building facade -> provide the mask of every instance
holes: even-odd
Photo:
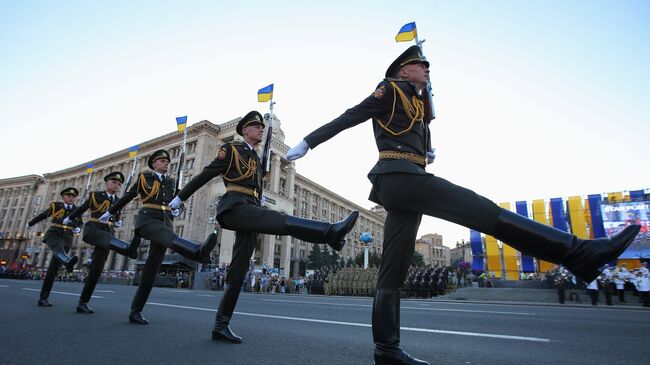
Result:
[[[461,262],[465,262],[472,263],[473,260],[470,243],[463,241],[456,243],[456,247],[450,249],[450,261],[452,267],[456,267]]]
[[[139,144],[138,156],[131,160],[127,148],[93,160],[94,171],[91,175],[86,172],[86,163],[55,172],[0,180],[0,227],[3,254],[9,262],[23,255],[29,256],[29,262],[43,268],[51,257],[48,248],[42,243],[40,233],[47,229],[47,221],[37,224],[31,233],[25,227],[32,216],[45,209],[51,201],[60,200],[59,193],[65,187],[74,186],[82,193],[75,203],[79,205],[88,191],[104,189],[103,177],[110,172],[119,171],[129,177],[135,160],[134,176],[148,170],[146,160],[157,149],[167,149],[171,154],[169,176],[177,176],[183,134],[173,132]],[[360,216],[354,229],[347,237],[347,245],[340,254],[346,260],[362,250],[359,240],[360,232],[370,232],[378,243],[382,241],[384,216],[380,213],[364,209],[339,195],[296,173],[295,164],[284,157],[289,148],[284,142],[284,134],[276,117],[274,125],[269,172],[266,177],[264,194],[267,208],[296,216],[324,221],[339,221],[353,210],[360,210]],[[226,191],[221,177],[214,179],[196,192],[185,204],[186,210],[173,222],[176,234],[200,243],[216,228],[218,232],[218,244],[213,253],[213,263],[223,265],[228,264],[232,258],[235,232],[216,227],[215,215],[217,204]],[[183,181],[187,182],[213,160],[220,146],[227,142],[243,140],[235,131],[239,118],[218,125],[205,120],[188,127]],[[260,235],[253,259],[253,265],[279,269],[282,276],[304,275],[307,260],[312,244],[284,236]],[[141,246],[138,260],[131,260],[111,251],[104,270],[135,271],[138,264],[147,258],[149,245],[145,239]],[[129,242],[133,233],[134,219],[140,206],[139,200],[135,200],[122,209],[123,228],[116,230],[116,237]],[[80,265],[90,260],[91,248],[76,235],[72,252],[80,257]],[[372,250],[381,253],[381,245],[375,245]]]
[[[436,234],[426,234],[417,240],[415,244],[415,250],[423,256],[423,260],[426,265],[430,265],[435,267],[448,266],[450,265],[450,249],[442,244],[443,240],[442,235]]]

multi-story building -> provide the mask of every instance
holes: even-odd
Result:
[[[450,258],[451,266],[455,267],[461,262],[467,262],[472,263],[473,258],[472,255],[470,242],[465,242],[463,239],[461,242],[457,242],[455,248],[450,248]]]
[[[446,266],[450,266],[450,249],[443,245],[443,239],[441,235],[437,234],[426,234],[417,240],[415,244],[415,250],[423,256],[424,263],[435,267]]]
[[[39,176],[35,175],[0,180],[0,212],[3,216],[0,221],[6,249],[16,252],[11,259],[15,259],[18,253],[30,253],[30,261],[39,267],[46,265],[49,251],[36,233],[30,236],[30,240],[26,240],[25,223],[51,201],[59,200],[59,191],[68,186],[77,187],[83,196],[88,191],[104,189],[103,176],[112,171],[120,171],[128,177],[135,163],[134,174],[148,170],[146,161],[150,154],[159,149],[167,149],[171,156],[169,175],[177,174],[183,139],[182,133],[172,132],[139,144],[138,155],[132,160],[126,148],[88,162],[94,164],[94,171],[91,175],[86,172],[87,163]],[[279,120],[275,119],[269,171],[266,178],[264,194],[267,208],[293,215],[325,221],[338,221],[355,209],[361,212],[354,230],[347,237],[347,244],[340,254],[346,260],[361,251],[359,236],[361,232],[370,232],[378,243],[382,241],[384,217],[379,213],[362,208],[341,196],[296,173],[295,164],[284,157],[289,148],[284,142],[284,136]],[[183,181],[188,181],[214,159],[221,144],[243,139],[235,132],[238,118],[222,124],[216,125],[208,121],[202,121],[187,128],[186,152]],[[196,192],[185,204],[186,210],[175,220],[174,228],[178,235],[202,243],[206,236],[215,229],[215,213],[219,199],[226,191],[221,177],[214,179]],[[279,269],[282,275],[304,275],[307,259],[313,244],[296,240],[288,236],[260,235],[253,259],[255,264]],[[233,231],[219,229],[218,245],[213,252],[213,262],[226,265],[231,260],[235,235]],[[139,259],[134,261],[110,252],[105,270],[137,270],[137,265],[143,262],[148,252],[148,242],[144,241],[141,246]],[[135,216],[141,203],[135,200],[123,209],[123,228],[116,230],[116,237],[128,241],[132,235]],[[80,257],[80,265],[88,260],[91,252],[88,245],[76,236],[72,252]],[[47,227],[45,221],[35,227],[37,232],[43,232]],[[373,251],[381,253],[381,244],[373,246]],[[83,200],[81,195],[76,204]]]
[[[0,261],[9,262],[13,262],[20,256],[27,253],[26,250],[31,239],[35,234],[31,231],[26,229],[27,224],[33,215],[41,208],[42,200],[42,196],[37,196],[37,191],[44,182],[43,177],[36,175],[28,175],[19,177],[4,179],[0,180]]]

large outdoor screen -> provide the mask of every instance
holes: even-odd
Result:
[[[639,201],[635,202],[624,202],[602,203],[601,208],[604,228],[608,237],[618,232],[628,225],[633,224],[640,224],[642,227],[640,232],[634,241],[630,246],[620,257],[626,259],[646,259],[650,258],[650,239],[648,231],[650,223],[650,201]]]

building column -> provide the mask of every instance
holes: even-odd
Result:
[[[280,275],[285,277],[289,277],[290,268],[291,262],[291,256],[290,258],[292,242],[293,241],[292,237],[287,235],[282,237],[280,260]]]
[[[260,254],[261,260],[260,265],[266,264],[268,268],[272,268],[274,263],[275,240],[275,236],[267,234],[263,235],[262,242],[262,251]]]
[[[113,265],[115,258],[115,251],[111,250],[110,250],[105,263],[103,270],[108,270],[106,271],[114,270],[114,266]]]
[[[271,163],[271,191],[275,193],[279,192],[280,183],[281,167],[281,159],[280,155],[276,154],[272,154]]]
[[[224,264],[222,263],[228,264],[232,261],[233,249],[235,238],[235,232],[233,231],[227,230],[223,229],[225,230],[221,230],[221,238],[220,242],[221,242],[219,254],[219,265]]]
[[[287,171],[287,180],[285,188],[286,188],[287,192],[286,196],[289,201],[293,201],[294,196],[295,174],[295,162],[291,162],[288,164]]]

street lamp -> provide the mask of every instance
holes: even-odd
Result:
[[[373,240],[372,234],[368,232],[364,232],[360,234],[360,241],[362,242],[364,249],[364,269],[368,269],[368,264],[369,256],[368,258],[369,250],[370,246]]]

